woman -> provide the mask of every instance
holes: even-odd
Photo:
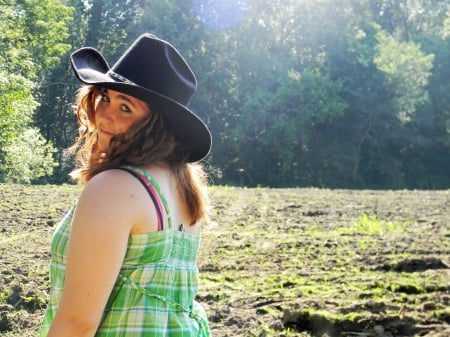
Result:
[[[80,136],[74,147],[80,167],[72,174],[78,181],[86,184],[76,205],[59,224],[52,241],[51,282],[50,299],[41,330],[41,336],[128,336],[210,336],[205,313],[198,303],[194,301],[198,286],[198,272],[196,260],[198,254],[200,221],[207,219],[208,198],[204,171],[198,162],[208,154],[211,146],[210,132],[204,123],[186,107],[196,88],[196,79],[189,66],[172,45],[150,34],[141,35],[111,69],[98,51],[92,48],[82,48],[71,55],[71,65],[79,80],[86,85],[79,91],[77,115],[80,126]]]

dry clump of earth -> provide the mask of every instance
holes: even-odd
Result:
[[[214,208],[210,223],[203,224],[201,253],[199,259],[201,286],[198,299],[207,310],[213,337],[249,336],[265,337],[320,336],[337,337],[342,336],[365,337],[430,336],[450,337],[450,191],[393,191],[306,189],[287,189],[211,187],[211,195]],[[37,336],[48,296],[48,270],[50,243],[54,227],[77,198],[81,187],[67,185],[57,186],[0,185],[0,335],[7,337]]]

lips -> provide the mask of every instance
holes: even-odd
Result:
[[[110,145],[110,141],[115,134],[103,129],[104,128],[99,128],[98,131],[98,146],[101,151],[106,151],[108,150]]]
[[[115,134],[103,129],[104,128],[101,128],[99,129],[101,134],[108,136],[114,136]]]

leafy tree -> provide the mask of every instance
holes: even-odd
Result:
[[[312,136],[318,126],[327,121],[333,120],[341,115],[346,107],[346,103],[339,96],[343,83],[333,81],[317,72],[308,72],[298,73],[293,70],[288,74],[289,78],[272,95],[265,92],[256,92],[243,108],[247,113],[241,117],[241,126],[236,126],[234,137],[242,136],[247,148],[242,148],[240,154],[247,160],[248,168],[240,172],[246,174],[250,184],[258,183],[273,186],[287,186],[306,183],[303,176],[306,166],[304,160],[315,140]],[[263,157],[266,164],[261,166],[261,161]],[[254,161],[248,159],[254,157]]]
[[[66,28],[70,34],[71,47],[65,49],[64,53],[60,55],[60,62],[51,67],[47,67],[46,76],[40,87],[40,95],[41,107],[36,111],[35,121],[39,128],[47,138],[51,140],[58,148],[56,156],[60,165],[53,176],[53,181],[58,183],[68,181],[68,173],[73,169],[73,161],[66,154],[66,150],[75,140],[77,126],[73,108],[76,92],[80,85],[79,81],[75,77],[69,66],[69,52],[77,48],[88,45],[99,49],[109,61],[117,57],[123,50],[133,36],[128,37],[128,29],[134,22],[139,1],[85,1],[69,0],[72,21],[66,21]]]
[[[2,166],[4,173],[2,176],[3,181],[12,182],[29,183],[39,178],[46,176],[51,175],[53,168],[56,164],[53,158],[53,153],[56,151],[52,145],[44,139],[38,130],[34,128],[29,128],[18,134],[11,142],[5,144],[5,153],[4,162]]]
[[[3,19],[0,29],[2,40],[2,47],[0,51],[1,76],[0,91],[1,95],[0,124],[0,181],[31,182],[46,175],[50,175],[55,164],[52,154],[54,152],[52,144],[45,141],[37,129],[32,127],[33,115],[38,105],[35,94],[46,68],[58,62],[60,53],[67,47],[61,42],[67,35],[62,22],[62,18],[68,19],[69,12],[58,1],[13,0],[9,2],[0,4],[0,9]]]
[[[52,42],[69,42],[73,49],[86,45],[96,46],[110,61],[115,60],[141,32],[153,33],[173,43],[187,59],[197,76],[199,88],[191,103],[192,110],[206,120],[213,134],[213,149],[207,163],[214,175],[214,183],[281,186],[303,186],[308,185],[332,187],[383,188],[421,187],[434,188],[450,186],[448,171],[450,154],[449,61],[449,36],[448,3],[429,0],[345,0],[337,2],[333,0],[256,0],[227,3],[220,9],[214,0],[175,1],[125,0],[84,1],[66,0],[74,8],[72,24],[61,18],[62,26],[69,26],[70,38]],[[33,119],[43,134],[57,146],[59,167],[53,179],[64,181],[69,166],[62,150],[72,143],[75,132],[75,119],[69,115],[75,91],[79,86],[68,66],[68,56],[50,43],[34,55],[25,48],[3,48],[0,55],[24,61],[12,64],[9,73],[19,74],[38,85],[29,87],[40,106]],[[39,10],[34,8],[37,1],[15,0],[23,9],[21,13],[36,13],[26,26],[39,28]],[[43,71],[38,74],[33,64],[38,59]],[[62,55],[60,63],[44,55]],[[25,47],[28,43],[21,33],[15,31]],[[0,24],[2,31],[9,25],[7,19]],[[52,15],[44,13],[45,20],[52,21]],[[7,18],[16,18],[13,10]],[[26,31],[32,37],[34,28]],[[48,0],[47,7],[57,2]],[[5,44],[15,40],[4,39]]]
[[[378,53],[374,58],[374,62],[379,70],[385,74],[386,78],[386,84],[396,97],[397,114],[400,120],[407,122],[411,120],[411,115],[416,111],[417,107],[428,101],[428,95],[427,86],[433,65],[434,55],[426,55],[421,51],[420,46],[412,42],[397,42],[394,38],[389,36],[382,31],[378,35],[379,42]]]
[[[30,127],[33,112],[38,104],[32,97],[31,93],[32,83],[19,75],[0,73],[1,80],[0,85],[0,105],[3,109],[0,109],[0,181],[29,183],[33,180],[52,174],[52,170],[56,163],[52,156],[54,149],[51,143],[46,142],[37,129]]]

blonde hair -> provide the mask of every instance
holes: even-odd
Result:
[[[95,102],[102,93],[101,88],[94,86],[82,86],[78,92],[76,113],[79,125],[79,136],[74,145],[70,148],[70,152],[75,154],[77,168],[69,174],[80,183],[86,183],[95,175],[106,170],[116,168],[122,165],[143,166],[164,162],[168,164],[175,178],[182,199],[185,203],[191,217],[191,225],[200,220],[207,220],[209,201],[207,190],[207,178],[203,166],[199,163],[186,163],[188,153],[186,148],[177,142],[172,132],[164,126],[164,119],[161,113],[150,108],[151,112],[143,121],[131,126],[126,133],[114,136],[111,140],[109,150],[105,152],[99,151],[97,144],[97,131],[95,125]]]

